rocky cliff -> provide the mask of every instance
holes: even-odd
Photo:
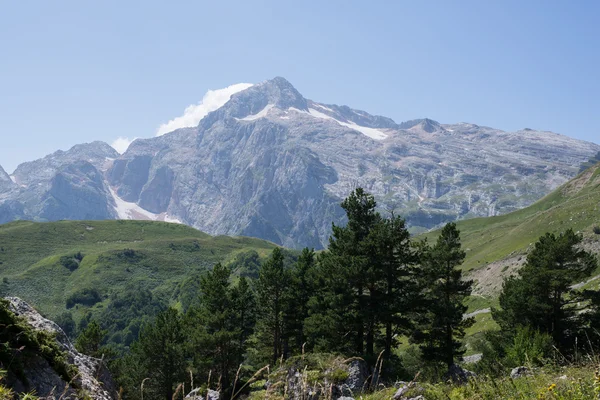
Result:
[[[54,335],[59,346],[66,356],[67,363],[76,367],[77,373],[73,380],[67,381],[46,358],[40,353],[31,352],[26,355],[26,361],[21,363],[23,368],[18,374],[14,373],[9,369],[8,375],[3,383],[18,393],[28,393],[33,392],[37,395],[46,399],[69,399],[88,398],[104,400],[117,399],[117,388],[108,371],[100,360],[79,353],[74,347],[60,327],[53,322],[46,319],[26,303],[19,298],[8,298],[10,311],[23,320],[33,329],[48,332]]]
[[[292,247],[310,246],[320,248],[326,246],[332,222],[343,223],[343,214],[339,203],[354,187],[361,186],[375,194],[382,210],[392,210],[405,217],[414,231],[424,230],[455,219],[502,214],[529,205],[575,175],[581,164],[600,150],[600,146],[553,133],[526,129],[512,133],[467,123],[443,124],[430,119],[419,119],[397,124],[393,120],[343,106],[318,103],[305,98],[284,78],[275,78],[234,94],[226,104],[202,119],[197,127],[183,128],[159,137],[136,140],[122,156],[103,143],[86,144],[18,167],[13,176],[18,187],[0,201],[0,221],[18,218],[47,220],[121,218],[150,219],[182,222],[212,234],[252,235]]]

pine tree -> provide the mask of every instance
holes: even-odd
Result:
[[[462,279],[462,272],[457,268],[464,262],[465,252],[461,249],[460,234],[454,223],[449,223],[443,229],[435,245],[430,249],[426,249],[422,261],[425,286],[426,323],[415,333],[414,340],[420,344],[424,360],[444,362],[449,368],[454,364],[454,360],[463,354],[460,339],[464,338],[465,330],[475,322],[472,318],[462,319],[467,307],[462,303],[471,293],[472,281],[466,281]]]
[[[415,266],[418,260],[417,253],[412,249],[409,232],[403,219],[392,214],[389,218],[381,220],[372,231],[370,236],[377,255],[377,261],[378,269],[376,278],[380,286],[378,294],[380,298],[375,299],[377,306],[374,311],[376,319],[385,327],[385,336],[383,343],[386,358],[391,357],[395,337],[399,334],[406,334],[412,326],[411,320],[419,299],[419,289],[414,278],[415,272]]]
[[[526,326],[551,335],[556,345],[562,348],[568,347],[573,332],[577,331],[576,303],[580,300],[572,289],[571,284],[587,279],[597,267],[597,261],[593,255],[579,248],[582,237],[570,229],[556,236],[550,233],[540,237],[533,250],[529,253],[525,265],[519,270],[518,276],[506,279],[499,299],[500,309],[493,310],[493,317],[505,331],[513,331],[518,326]]]
[[[185,319],[190,331],[192,352],[197,370],[204,372],[210,370],[219,377],[223,388],[228,388],[243,355],[240,351],[241,328],[237,317],[229,280],[231,273],[229,268],[218,263],[213,269],[201,276],[199,286],[201,297],[200,305],[189,310]]]
[[[316,262],[314,249],[304,248],[293,268],[290,274],[290,285],[284,317],[284,322],[286,334],[289,341],[292,353],[300,353],[307,337],[304,332],[304,322],[308,315],[310,297],[314,294],[314,271]]]
[[[246,342],[254,331],[256,320],[256,301],[254,292],[247,278],[242,275],[239,280],[237,285],[232,290],[232,306],[234,310],[236,320],[236,324],[240,329],[239,340],[241,354],[245,353]]]
[[[261,350],[267,351],[270,342],[269,356],[264,359],[270,359],[273,366],[283,354],[283,315],[288,293],[290,276],[288,272],[284,268],[284,255],[280,248],[275,248],[270,257],[261,267],[259,271],[259,277],[256,284],[259,315],[257,322],[257,339],[260,344]]]
[[[124,363],[136,366],[136,385],[140,384],[142,379],[148,378],[144,388],[153,395],[148,398],[162,398],[166,400],[172,400],[175,385],[185,380],[185,373],[186,359],[184,349],[184,345],[186,338],[182,317],[176,309],[170,308],[158,314],[154,322],[144,327],[139,336],[139,340],[132,345],[131,353]]]
[[[76,339],[75,348],[82,353],[99,358],[102,356],[101,351],[101,345],[107,333],[107,330],[102,330],[99,324],[93,319],[80,334]]]

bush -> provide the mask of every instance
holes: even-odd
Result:
[[[60,259],[60,264],[65,267],[71,271],[72,271],[76,270],[79,266],[79,261],[74,257],[76,256],[62,256]]]
[[[551,353],[553,344],[552,337],[548,334],[540,332],[529,327],[519,327],[513,340],[512,344],[507,347],[506,352],[506,359],[508,364],[512,366],[517,366],[529,364],[541,365],[545,359],[549,357]]]
[[[97,289],[93,288],[84,288],[75,292],[70,296],[66,299],[66,307],[71,308],[78,304],[89,306],[93,306],[94,305],[102,300],[100,294]]]
[[[600,226],[597,225],[593,227],[593,232],[596,234],[600,235]]]

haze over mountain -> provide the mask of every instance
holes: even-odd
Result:
[[[204,117],[196,127],[182,128],[158,137],[135,140],[121,156],[103,141],[79,145],[65,152],[59,151],[40,160],[21,164],[10,177],[0,169],[0,223],[15,219],[53,220],[66,219],[148,219],[183,222],[209,233],[254,236],[292,247],[312,246],[318,248],[326,247],[332,221],[340,224],[345,217],[338,203],[355,187],[360,186],[375,194],[381,208],[405,216],[414,231],[432,228],[444,222],[461,218],[496,215],[525,207],[574,176],[581,165],[600,150],[599,145],[548,132],[525,129],[513,133],[467,123],[444,124],[428,119],[418,119],[398,124],[391,119],[342,106],[318,103],[304,98],[287,80],[278,77],[233,94],[227,103]]]

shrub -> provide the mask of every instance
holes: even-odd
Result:
[[[97,289],[93,288],[84,288],[75,292],[68,297],[66,303],[66,308],[73,308],[76,304],[80,304],[88,306],[92,306],[97,303],[101,301],[101,296]]]
[[[600,235],[600,226],[597,225],[593,227],[593,232],[596,234]]]
[[[552,337],[548,334],[540,332],[529,327],[519,327],[511,345],[506,348],[506,358],[509,365],[516,366],[532,363],[533,364],[541,365],[544,359],[548,358],[552,350]]]
[[[339,368],[336,368],[328,373],[327,376],[328,380],[329,380],[334,383],[339,384],[340,384],[347,380],[349,376],[349,372],[347,370]]]
[[[72,271],[76,270],[79,266],[79,261],[73,256],[62,256],[60,259],[60,264],[65,267],[71,271]]]

